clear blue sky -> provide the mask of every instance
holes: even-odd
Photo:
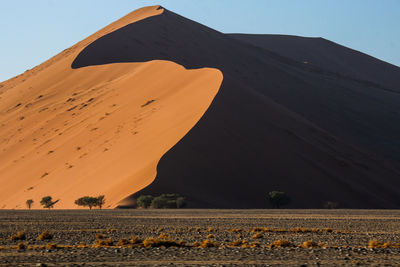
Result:
[[[0,81],[8,79],[37,65],[133,10],[144,6],[159,4],[172,11],[220,31],[228,33],[264,33],[322,37],[371,55],[400,67],[400,0],[162,0],[158,1],[142,0],[1,0],[0,11]]]

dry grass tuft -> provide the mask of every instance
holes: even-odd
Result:
[[[76,247],[79,248],[88,248],[89,247],[86,243],[82,242]]]
[[[210,234],[205,237],[208,239],[216,237],[212,234]]]
[[[199,247],[204,248],[214,247],[218,247],[218,243],[217,243],[214,241],[207,239],[205,240],[201,243]]]
[[[131,245],[131,242],[129,240],[125,239],[120,239],[117,244],[117,246],[126,246]]]
[[[57,244],[53,243],[49,243],[46,245],[46,249],[56,249],[61,247],[57,246]]]
[[[107,233],[112,233],[117,232],[117,229],[112,228],[108,228],[106,229]]]
[[[294,247],[294,244],[291,242],[287,240],[276,240],[278,241],[274,241],[269,247],[271,248],[278,247],[278,248],[285,247]]]
[[[96,239],[104,239],[107,237],[103,234],[100,233],[96,234]]]
[[[320,247],[317,243],[310,240],[306,241],[299,247],[308,248],[315,248]]]
[[[325,228],[324,231],[330,233],[334,231],[330,228]]]
[[[167,239],[171,237],[169,235],[165,233],[161,233],[158,237],[160,239]]]
[[[259,232],[257,233],[256,233],[251,237],[254,239],[263,238],[263,234]]]
[[[267,230],[267,228],[263,227],[254,227],[251,231],[252,233],[257,232],[266,232]]]
[[[211,227],[210,226],[207,230],[207,232],[216,232],[217,230],[215,228]]]
[[[152,238],[148,238],[143,241],[143,246],[147,248],[152,247],[185,247],[184,241],[178,240],[180,241],[161,239]]]
[[[250,248],[254,248],[261,247],[261,243],[259,242],[253,242],[250,244]]]
[[[46,230],[38,236],[38,240],[51,240],[53,237],[53,235],[48,232],[50,231]]]
[[[18,243],[17,246],[18,251],[19,250],[23,250],[27,249],[27,246],[23,243]]]
[[[131,244],[135,244],[133,245],[138,244],[139,244],[143,242],[142,239],[138,238],[140,237],[133,236],[131,240]]]
[[[375,239],[370,241],[369,240],[368,248],[400,248],[400,243],[385,242],[378,241]]]
[[[114,243],[112,239],[108,239],[106,240],[96,240],[95,245],[93,246],[98,247],[109,247],[114,245]]]
[[[235,233],[239,233],[243,232],[243,230],[238,228],[233,228],[235,229],[231,229],[230,232]]]
[[[247,240],[243,240],[239,239],[240,240],[237,240],[231,243],[230,246],[235,247],[245,247],[243,248],[249,247],[249,242]]]
[[[16,233],[17,234],[11,236],[10,239],[11,240],[25,240],[26,238],[25,232],[20,232]]]

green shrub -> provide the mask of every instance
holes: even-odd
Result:
[[[149,208],[151,205],[154,198],[153,196],[149,195],[142,195],[138,197],[137,202],[137,206],[143,208]]]
[[[151,207],[154,208],[158,209],[163,208],[171,208],[169,209],[176,208],[180,208],[184,206],[185,205],[185,201],[183,197],[178,194],[163,194],[159,196],[154,198],[151,203]]]
[[[269,202],[270,202],[273,208],[279,208],[283,205],[286,205],[290,203],[291,201],[290,197],[284,192],[276,191],[270,191],[268,195]]]

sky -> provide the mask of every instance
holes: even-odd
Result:
[[[39,64],[135,9],[145,6],[159,4],[169,10],[222,32],[230,33],[286,34],[313,37],[322,37],[373,56],[400,67],[400,0],[162,0],[158,1],[144,0],[1,0],[0,17],[0,81],[11,78]]]

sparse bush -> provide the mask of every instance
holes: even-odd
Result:
[[[28,199],[26,202],[26,205],[28,209],[32,209],[31,208],[34,202],[32,199]]]
[[[149,208],[151,205],[154,198],[153,196],[149,195],[142,195],[138,197],[137,202],[137,206],[143,208]]]
[[[49,209],[54,207],[54,205],[60,200],[52,201],[52,197],[50,196],[46,196],[45,197],[44,196],[40,202],[40,203],[44,208],[48,208]]]
[[[51,234],[46,230],[38,236],[38,240],[49,240],[53,238],[53,235]]]
[[[152,200],[151,205],[152,208],[160,209],[161,208],[180,208],[184,206],[185,206],[185,199],[179,195],[177,194],[163,194],[161,195],[156,197]]]
[[[268,199],[273,208],[279,208],[284,205],[290,204],[291,200],[289,196],[284,192],[276,191],[270,191],[268,195]]]
[[[324,204],[324,208],[327,209],[335,209],[339,208],[339,204],[338,202],[328,201]]]

